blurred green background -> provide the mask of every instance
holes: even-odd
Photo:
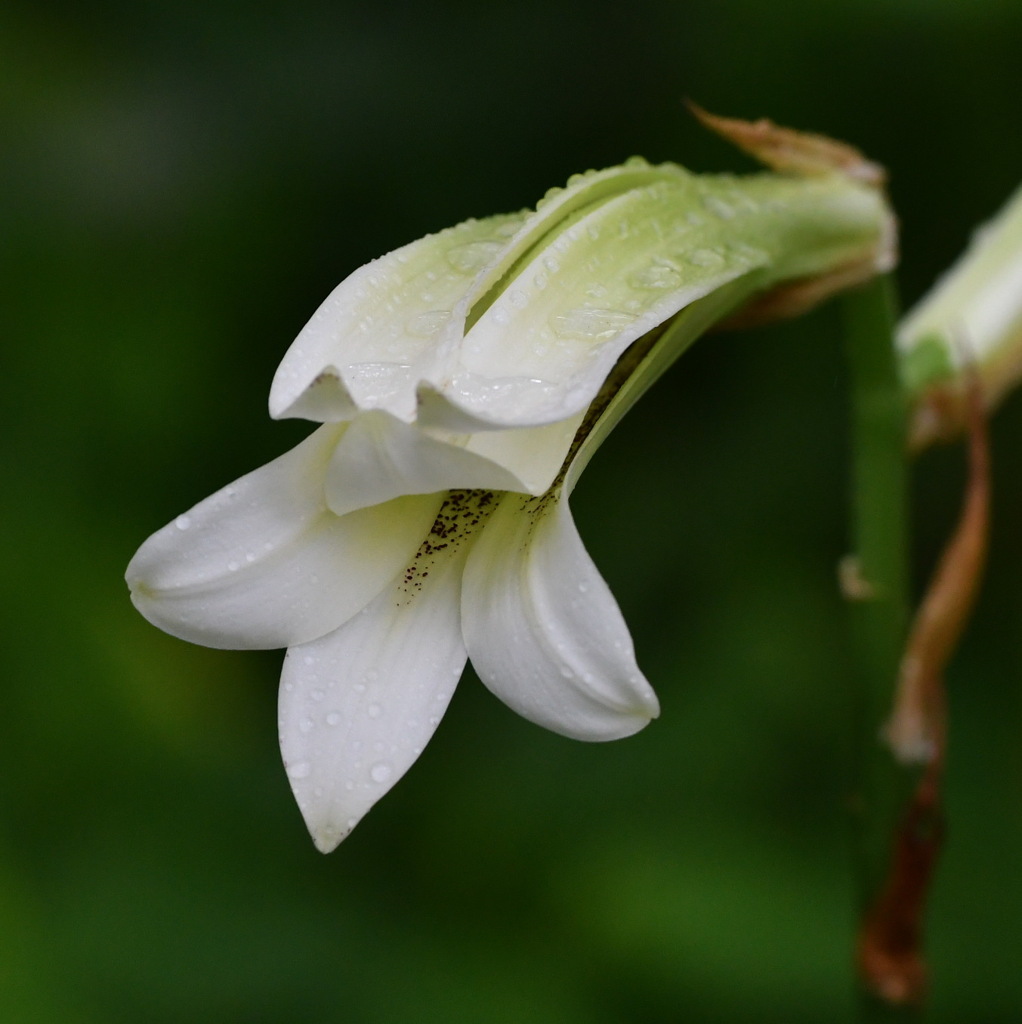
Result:
[[[889,167],[903,230],[902,296],[913,301],[1022,178],[1022,7],[1014,0],[715,0],[398,4],[157,0],[33,4],[18,0],[0,6],[0,259],[3,677],[0,687],[0,1017],[5,1023],[380,1024],[630,1024],[851,1021],[852,892],[846,807],[852,768],[846,636],[833,568],[846,549],[845,396],[836,310],[827,307],[799,322],[701,342],[625,422],[593,462],[573,501],[583,535],[620,601],[664,714],[637,738],[603,747],[571,743],[520,720],[467,676],[434,742],[409,774],[333,856],[316,854],[293,805],[275,745],[275,687],[280,655],[207,651],[164,636],[133,612],[121,576],[131,553],[150,532],[217,487],[287,449],[307,428],[266,418],[267,386],[283,350],[333,284],[367,259],[462,218],[528,206],[571,173],[640,154],[708,171],[751,167],[684,115],[684,95],[724,114],[774,119],[849,139]],[[993,444],[998,471],[992,563],[977,617],[952,671],[951,833],[932,908],[933,1021],[994,1024],[1022,1020],[1022,479],[1022,401],[997,416]],[[962,460],[956,449],[927,454],[916,468],[915,548],[921,581],[955,515]]]

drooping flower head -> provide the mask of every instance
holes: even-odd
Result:
[[[328,297],[286,353],[270,390],[270,415],[309,419],[322,425],[296,448],[203,501],[147,540],[127,568],[133,601],[146,618],[176,636],[215,647],[287,648],[279,701],[280,745],[293,790],[318,848],[331,850],[415,760],[439,722],[469,656],[482,681],[516,712],[578,740],[608,740],[633,734],[659,713],[655,693],[639,670],[626,624],[575,530],[566,499],[596,446],[636,399],[697,336],[741,308],[764,316],[794,311],[891,265],[894,223],[879,187],[860,171],[872,165],[816,152],[820,142],[767,126],[765,138],[784,142],[774,164],[799,173],[697,176],[674,164],[652,166],[641,160],[579,176],[547,194],[534,211],[470,221],[405,246],[357,270]]]

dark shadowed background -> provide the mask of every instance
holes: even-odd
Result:
[[[674,1024],[838,1024],[851,1020],[849,953],[854,908],[845,806],[853,769],[846,640],[833,567],[846,548],[845,389],[836,311],[827,307],[799,322],[702,341],[633,412],[595,459],[572,502],[584,537],[620,602],[664,714],[640,736],[604,747],[571,743],[516,718],[469,675],[422,760],[331,857],[315,853],[293,804],[275,746],[277,653],[212,652],[165,637],[132,610],[121,575],[131,553],[150,532],[209,492],[287,449],[308,428],[267,419],[268,382],[286,346],[333,284],[369,258],[464,218],[528,206],[571,173],[639,154],[710,171],[752,167],[683,113],[685,95],[720,113],[773,119],[848,139],[888,166],[903,230],[902,296],[913,302],[1021,179],[1022,7],[1014,0],[715,0],[398,4],[160,0],[32,4],[19,0],[0,8],[0,263],[3,657],[0,710],[0,1011],[3,1022],[194,1024]],[[949,845],[930,914],[934,1022],[994,1024],[1022,1019],[1022,480],[1022,404],[1014,400],[995,421],[997,471],[993,560],[976,621],[953,668]],[[915,548],[921,581],[953,519],[961,476],[959,451],[930,452],[916,467]]]

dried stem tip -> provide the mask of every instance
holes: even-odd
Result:
[[[752,122],[711,114],[690,100],[686,103],[693,114],[703,125],[774,170],[804,177],[837,173],[876,187],[886,183],[886,171],[882,166],[869,160],[856,148],[825,136],[782,127],[765,118]]]

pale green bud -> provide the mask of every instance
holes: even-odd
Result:
[[[915,448],[957,434],[964,423],[966,384],[969,372],[977,375],[986,409],[991,409],[1022,379],[1022,192],[1021,188],[992,221],[978,230],[968,249],[902,322],[897,337],[905,385],[915,405],[910,437]]]

